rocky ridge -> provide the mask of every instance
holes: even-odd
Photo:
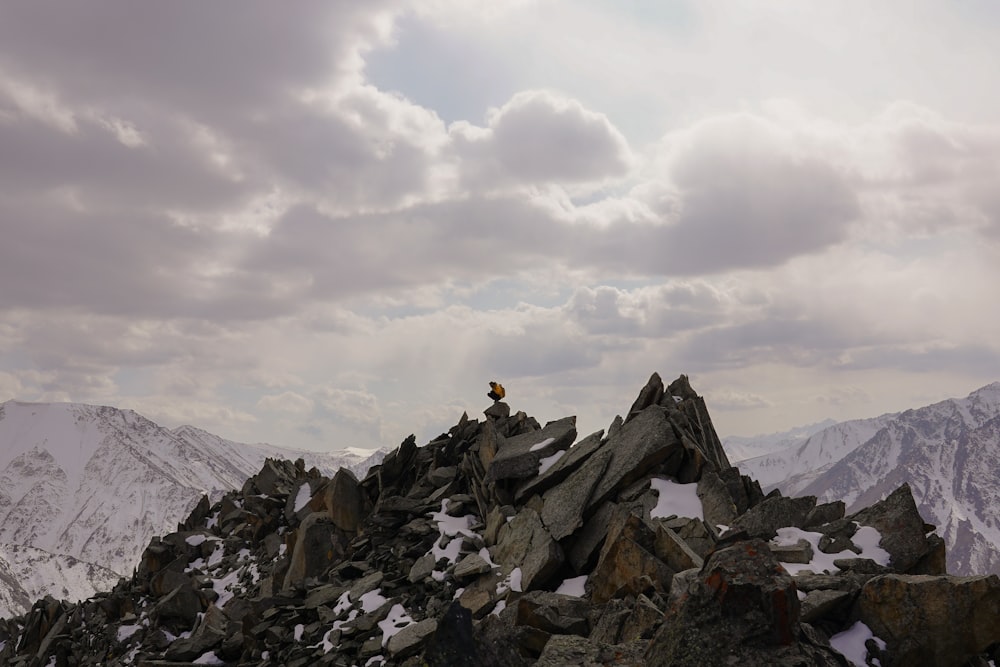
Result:
[[[1000,658],[1000,580],[996,576],[958,577],[946,575],[944,543],[919,516],[908,485],[846,517],[844,503],[761,493],[760,486],[730,465],[704,404],[683,375],[667,387],[655,373],[625,415],[603,431],[577,440],[574,417],[541,424],[499,402],[488,408],[482,421],[463,416],[453,428],[420,448],[411,435],[362,481],[345,469],[328,478],[299,462],[268,460],[260,472],[214,505],[205,497],[176,532],[150,541],[134,574],[111,591],[75,605],[49,598],[37,601],[26,615],[0,622],[0,663],[21,667],[77,665],[405,665],[847,665],[851,664],[980,666]]]

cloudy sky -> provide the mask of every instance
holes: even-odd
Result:
[[[488,379],[505,382],[511,405],[545,421],[576,413],[583,431],[601,429],[628,406],[651,372],[689,375],[724,435],[771,432],[827,418],[865,417],[963,394],[1000,378],[1000,45],[1000,5],[990,0],[797,2],[718,0],[480,2],[476,0],[161,3],[0,1],[0,399],[89,402],[132,408],[169,427],[191,423],[232,439],[313,448],[394,445],[412,431],[423,441],[487,406]]]

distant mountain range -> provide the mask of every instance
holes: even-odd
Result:
[[[726,452],[731,461],[741,461],[764,455],[773,452],[780,451],[800,443],[810,436],[837,423],[834,419],[827,419],[821,422],[804,426],[799,426],[784,432],[763,435],[749,436],[730,436],[723,439]]]
[[[24,603],[47,593],[60,598],[84,598],[132,570],[151,537],[173,531],[205,493],[218,497],[225,491],[242,487],[246,479],[260,470],[266,458],[303,459],[308,467],[314,467],[329,476],[344,466],[362,475],[386,453],[350,449],[325,453],[229,441],[189,425],[169,430],[130,410],[69,403],[30,403],[9,401],[0,405],[0,617],[24,611]]]
[[[864,419],[833,424],[807,435],[782,442],[781,435],[722,441],[741,471],[757,479],[766,490],[778,488],[786,495],[816,495],[821,501],[844,500],[848,513],[877,500],[908,481],[923,518],[936,525],[938,534],[947,542],[949,572],[962,575],[1000,573],[1000,381],[978,389],[965,398],[949,399],[921,408]],[[767,452],[741,461],[740,453]]]

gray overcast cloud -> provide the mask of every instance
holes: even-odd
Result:
[[[318,448],[394,445],[412,431],[423,439],[484,408],[487,380],[503,380],[513,406],[547,420],[578,413],[582,429],[605,428],[655,369],[665,376],[689,373],[725,435],[772,431],[822,419],[868,416],[968,392],[1000,377],[1000,194],[1000,93],[992,81],[1000,16],[991,3],[762,3],[675,0],[646,7],[599,1],[297,3],[293,8],[267,3],[0,2],[0,399],[80,401],[133,408],[170,427],[189,422],[233,439]]]

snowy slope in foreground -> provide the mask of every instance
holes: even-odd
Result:
[[[1000,383],[993,383],[971,393],[967,398],[946,400],[932,405],[882,417],[838,424],[813,436],[803,445],[738,464],[744,473],[757,477],[765,487],[775,486],[787,495],[815,495],[822,501],[843,500],[851,511],[875,502],[905,482],[909,482],[922,517],[934,524],[947,546],[949,572],[962,575],[1000,573]]]
[[[10,545],[0,545],[0,618],[23,613],[36,600],[48,594],[60,599],[77,600],[91,598],[96,592],[109,590],[119,581],[119,575],[111,570],[67,556],[56,556],[48,552],[28,546]]]
[[[190,426],[168,430],[129,410],[65,403],[47,404],[10,401],[0,405],[0,543],[32,546],[54,554],[63,554],[125,574],[130,573],[151,536],[175,530],[177,522],[184,519],[202,494],[240,488],[246,479],[260,470],[266,457],[298,458],[330,475],[343,465],[361,472],[381,457],[366,460],[357,450],[328,453],[297,451],[266,445],[247,445],[231,442]]]

